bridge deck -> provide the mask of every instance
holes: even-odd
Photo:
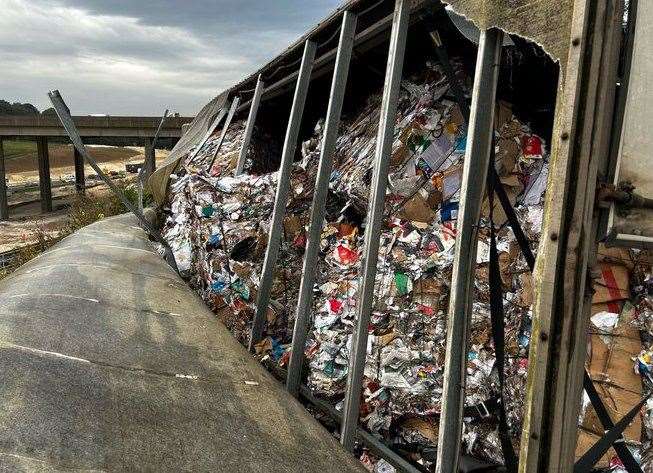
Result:
[[[0,471],[32,471],[91,470],[114,471],[329,472],[363,471],[359,464],[244,350],[181,279],[153,252],[142,231],[129,216],[118,216],[92,225],[67,238],[0,283]]]
[[[82,137],[153,137],[162,117],[131,117],[109,116],[77,116],[72,117]],[[0,137],[14,137],[23,136],[27,137],[42,136],[68,136],[57,116],[0,116]],[[175,117],[167,117],[161,130],[160,137],[166,138],[180,138],[182,125],[193,121],[192,117]]]

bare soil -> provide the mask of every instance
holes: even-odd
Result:
[[[137,148],[131,147],[89,146],[88,147],[89,153],[100,163],[124,161],[139,155],[143,156],[143,152]],[[73,150],[72,145],[68,144],[51,144],[48,146],[50,165],[51,169],[66,167],[72,167],[74,163]],[[13,156],[6,159],[6,170],[7,174],[19,173],[29,171],[38,171],[38,162],[36,152]]]
[[[54,236],[66,225],[70,204],[75,198],[75,185],[70,182],[64,183],[61,178],[74,176],[73,154],[71,145],[51,145],[49,149],[50,153],[53,205],[53,213],[41,214],[38,183],[38,170],[36,156],[31,155],[17,156],[6,159],[10,219],[4,222],[0,221],[0,253],[35,242],[38,233]],[[143,162],[143,148],[131,147],[102,147],[89,146],[89,150],[92,156],[100,162],[100,166],[105,172],[116,171],[125,171],[125,165],[130,162]],[[87,190],[88,195],[99,195],[110,192],[103,183]],[[157,166],[168,157],[168,150],[157,150],[156,155]],[[95,174],[94,170],[87,164],[85,170],[86,177]],[[136,174],[128,174],[128,179],[136,181]],[[87,186],[98,182],[87,178]]]

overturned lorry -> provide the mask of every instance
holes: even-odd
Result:
[[[149,185],[162,211],[161,234],[170,247],[179,270],[239,340],[277,374],[371,471],[433,471],[589,471],[593,466],[644,472],[651,466],[649,410],[651,319],[649,243],[651,171],[640,138],[651,100],[642,85],[648,67],[645,40],[651,9],[634,1],[499,2],[370,1],[350,1],[263,68],[206,104]]]

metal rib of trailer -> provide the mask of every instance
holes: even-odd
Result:
[[[270,300],[275,268],[283,231],[283,222],[290,185],[290,175],[296,149],[302,117],[308,91],[317,45],[314,41],[306,40],[303,55],[286,133],[278,180],[274,206],[270,228],[257,301],[257,306],[252,327],[249,345],[249,350],[253,353],[255,344],[259,342],[262,336],[265,321]]]
[[[243,141],[235,171],[236,176],[240,175],[243,172],[249,147],[251,140],[261,98],[265,85],[260,74],[259,75],[252,100],[244,135]]]
[[[379,248],[379,243],[392,145],[394,138],[395,119],[402,75],[410,8],[410,2],[406,0],[396,0],[389,50],[376,146],[373,178],[370,197],[367,226],[365,231],[364,252],[360,297],[357,308],[357,322],[353,336],[344,406],[341,442],[349,452],[353,449],[358,423],[363,374],[366,355],[369,322],[373,305],[375,281]]]
[[[441,415],[439,432],[447,433],[438,437],[437,465],[435,470],[439,473],[457,472],[462,431],[468,333],[472,306],[477,244],[477,232],[493,140],[495,102],[503,34],[499,29],[481,31],[472,96],[466,153],[463,170],[457,226],[457,238],[452,276],[447,328],[447,340]]]
[[[304,261],[294,328],[291,354],[288,371],[286,388],[292,395],[297,396],[299,387],[308,326],[313,299],[313,290],[320,249],[320,244],[330,179],[333,166],[335,148],[347,81],[357,21],[357,16],[346,10],[343,17],[338,49],[327,114],[313,199],[306,251]]]

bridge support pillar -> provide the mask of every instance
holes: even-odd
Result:
[[[3,146],[3,141],[4,140],[0,139],[0,220],[9,220],[9,213],[6,181],[5,162]]]
[[[153,138],[145,138],[145,148],[144,170],[143,177],[145,181],[156,169],[155,154],[155,149],[153,146]]]
[[[37,149],[39,173],[39,181],[41,204],[41,209],[42,213],[47,213],[52,211],[52,196],[51,185],[50,168],[48,146],[48,141],[47,137],[37,137]]]
[[[85,177],[84,160],[83,156],[79,153],[77,149],[73,145],[74,160],[75,178],[75,182],[76,190],[77,194],[85,194]]]

